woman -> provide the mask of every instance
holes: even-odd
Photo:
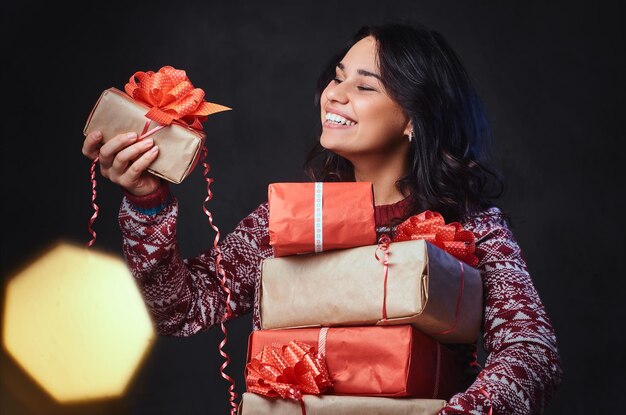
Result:
[[[459,221],[477,237],[476,253],[484,285],[483,335],[487,357],[486,365],[476,377],[475,345],[457,347],[457,351],[465,356],[469,375],[465,390],[453,396],[441,414],[487,412],[491,406],[494,414],[526,414],[542,412],[560,383],[562,373],[554,330],[528,273],[526,263],[501,210],[490,202],[486,191],[490,178],[502,185],[498,175],[482,159],[485,140],[489,135],[485,114],[462,64],[438,32],[398,23],[361,28],[321,75],[315,103],[320,105],[322,133],[304,166],[315,181],[366,181],[373,182],[377,233],[393,232],[397,224],[409,216],[428,209],[440,212],[447,222]],[[137,134],[121,135],[100,146],[101,134],[93,133],[85,138],[83,153],[92,159],[99,155],[102,174],[125,190],[119,220],[124,238],[123,250],[161,334],[187,336],[219,323],[225,314],[225,299],[214,264],[216,253],[212,248],[194,258],[182,259],[178,249],[175,232],[178,204],[165,183],[145,171],[159,152],[150,139],[137,142]],[[235,317],[253,310],[254,330],[259,328],[257,300],[261,261],[272,256],[268,233],[268,204],[262,203],[221,241],[222,264],[232,286],[232,307]]]

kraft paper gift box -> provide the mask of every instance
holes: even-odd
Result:
[[[473,343],[477,338],[482,320],[482,284],[480,272],[457,259],[438,247],[422,240],[389,243],[389,259],[388,276],[385,287],[384,266],[375,258],[376,245],[304,255],[265,259],[262,264],[260,295],[261,329],[269,329],[326,326],[355,326],[389,324],[411,324],[421,331],[444,343]],[[387,319],[382,318],[386,310]]]
[[[324,348],[324,358],[332,386],[330,394],[337,395],[351,395],[448,399],[458,391],[461,372],[460,363],[455,353],[410,325],[391,326],[315,328],[276,330],[256,330],[249,337],[247,362],[258,356],[265,346],[286,345],[293,340],[311,346],[316,354],[320,354],[320,347]],[[321,332],[324,340],[320,339]]]
[[[437,415],[445,405],[447,401],[431,399],[411,399],[351,396],[317,395],[304,395],[303,400],[307,415],[382,415]],[[241,404],[239,408],[239,415],[302,415],[302,409],[299,402],[278,398],[268,398],[252,393],[247,392],[243,394]]]
[[[194,168],[200,156],[201,149],[206,136],[202,131],[174,123],[157,131],[150,135],[154,142],[159,148],[159,154],[154,162],[149,166],[148,171],[157,176],[176,184],[180,183]],[[123,92],[115,88],[109,88],[102,93],[86,122],[83,132],[85,136],[95,130],[102,131],[104,143],[121,133],[136,132],[140,135],[147,121],[145,114],[151,109],[146,105],[133,99]],[[149,128],[152,129],[160,124],[153,121]]]
[[[268,190],[270,244],[273,248],[275,257],[324,251],[370,245],[376,242],[373,191],[371,182],[314,182],[309,183],[274,183],[269,185]]]

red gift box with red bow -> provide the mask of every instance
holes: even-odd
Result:
[[[278,330],[259,330],[252,333],[249,339],[247,365],[247,391],[270,396],[298,399],[289,389],[299,390],[309,394],[328,393],[335,395],[352,395],[448,399],[457,391],[461,370],[456,355],[443,345],[409,325],[377,326],[318,328]],[[295,340],[299,346],[306,345],[310,350],[304,351],[289,346]],[[322,361],[318,366],[310,363],[319,357]]]

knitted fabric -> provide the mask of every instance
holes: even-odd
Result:
[[[464,228],[473,232],[477,241],[475,254],[479,259],[478,268],[483,279],[484,311],[482,325],[484,349],[488,353],[484,368],[467,382],[467,389],[454,395],[440,414],[486,414],[491,406],[494,414],[541,414],[562,380],[562,370],[554,330],[529,274],[524,257],[500,209],[494,206],[462,222]],[[213,247],[192,258],[183,258],[176,241],[177,201],[164,185],[155,195],[141,198],[126,194],[120,208],[119,221],[122,232],[124,254],[160,334],[175,336],[188,336],[220,323],[225,314],[225,300],[215,268],[216,253]],[[253,311],[253,329],[260,329],[257,297],[260,281],[260,265],[264,259],[273,257],[268,230],[269,207],[266,201],[257,207],[220,241],[222,256],[221,264],[227,274],[232,298],[231,307],[235,317]],[[390,229],[386,225],[395,217],[401,217],[409,206],[408,198],[391,205],[377,206],[375,214],[378,235]],[[456,351],[470,357],[476,350],[476,345],[456,345]]]

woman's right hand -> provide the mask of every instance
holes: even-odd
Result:
[[[102,175],[120,186],[133,195],[142,196],[152,193],[158,189],[161,184],[161,179],[151,174],[146,170],[158,156],[158,148],[150,137],[137,141],[137,133],[125,133],[116,136],[103,145],[102,142],[103,134],[99,131],[93,131],[87,135],[83,143],[82,153],[92,161],[99,156],[100,171]]]

